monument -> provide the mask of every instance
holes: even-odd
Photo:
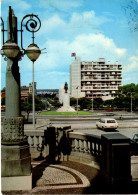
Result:
[[[56,111],[58,112],[75,112],[75,108],[74,110],[70,105],[70,99],[68,91],[68,85],[66,81],[64,85],[64,90],[65,90],[62,95],[62,98],[63,106]]]

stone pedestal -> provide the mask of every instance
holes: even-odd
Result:
[[[2,178],[1,179],[2,191],[17,190],[31,190],[32,188],[31,165],[31,157],[30,155],[28,143],[26,138],[24,135],[23,122],[23,118],[21,117],[17,117],[7,118],[5,117],[3,121],[2,143],[1,146],[1,174]]]
[[[68,93],[64,93],[63,96],[63,106],[56,111],[59,112],[75,112],[75,111],[70,105],[70,101],[69,94]]]
[[[7,177],[2,177],[1,180],[1,190],[4,191],[10,191],[25,190],[31,190],[32,188],[32,175],[28,176],[23,176]]]

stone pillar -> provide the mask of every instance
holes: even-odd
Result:
[[[18,59],[17,58],[13,59],[8,59],[7,63],[6,78],[6,112],[5,116],[3,120],[3,130],[1,138],[1,174],[2,178],[1,179],[1,183],[2,191],[21,190],[30,190],[32,187],[31,164],[31,158],[28,143],[26,138],[24,135],[24,129],[23,118],[20,114],[20,76],[18,63]],[[8,25],[8,40],[11,40],[17,43],[17,19],[12,10],[9,6],[9,14],[7,23]]]
[[[101,138],[102,138],[102,157],[101,170],[104,181],[108,184],[116,191],[122,192],[129,188],[132,179],[131,176],[131,170],[130,151],[130,139],[123,135],[118,133],[114,133],[116,134],[103,134]]]
[[[64,93],[63,100],[63,107],[69,107],[70,105],[70,101],[69,94],[68,93]]]

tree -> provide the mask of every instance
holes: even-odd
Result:
[[[138,110],[138,83],[137,85],[133,83],[129,84],[123,86],[120,86],[118,91],[117,92],[117,97],[113,100],[114,106],[118,107],[119,108],[124,108],[128,110],[131,110],[131,94],[132,94],[133,110]]]
[[[1,92],[5,92],[6,88],[4,87],[1,91]]]
[[[100,98],[96,98],[95,100],[94,98],[93,106],[94,104],[94,108],[102,108],[103,106],[104,101]]]
[[[29,115],[31,111],[32,113],[32,97],[30,94],[27,99],[27,102],[21,102],[21,110],[25,111],[26,113],[27,111],[27,121],[29,119]],[[35,111],[39,111],[45,108],[45,104],[43,103],[39,97],[35,96]]]
[[[25,103],[27,102],[21,104],[21,110],[22,110],[26,111],[27,115],[27,120],[28,122],[30,112],[32,111],[32,104],[30,103]]]

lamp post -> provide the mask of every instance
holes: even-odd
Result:
[[[131,116],[132,114],[133,108],[132,95],[134,92],[130,92],[131,96]]]
[[[37,15],[31,14],[24,16],[21,22],[21,29],[19,30],[17,28],[17,18],[14,14],[13,10],[10,5],[9,8],[7,23],[8,25],[8,30],[4,29],[4,22],[2,18],[1,18],[3,37],[2,55],[7,62],[6,77],[6,111],[5,116],[3,119],[3,130],[1,138],[1,177],[2,175],[1,182],[3,191],[15,190],[29,190],[32,188],[31,163],[31,159],[29,151],[28,143],[26,137],[24,134],[24,130],[23,117],[21,117],[20,104],[20,76],[18,62],[25,54],[29,54],[33,56],[33,61],[35,61],[39,56],[41,52],[38,48],[34,43],[34,33],[40,29],[41,24],[40,20]],[[30,49],[29,45],[26,51],[23,47],[23,26],[26,27],[26,30],[32,32],[33,44]],[[19,48],[18,43],[18,32],[21,31],[21,49]],[[7,31],[8,39],[5,43],[4,36],[5,31]],[[16,183],[16,185],[13,185],[12,181]]]
[[[77,113],[76,113],[78,117],[78,92],[79,86],[76,87],[77,91]]]
[[[93,92],[92,94],[92,114],[93,112]]]

